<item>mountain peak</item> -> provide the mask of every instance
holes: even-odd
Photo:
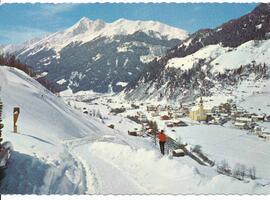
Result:
[[[113,22],[116,23],[129,22],[131,21],[129,20],[124,18],[120,18],[115,21]]]
[[[76,35],[84,33],[88,31],[95,32],[100,30],[105,27],[106,23],[103,21],[98,19],[94,21],[89,19],[90,18],[84,17],[80,19],[75,25],[71,27],[71,29],[73,33],[73,35]]]
[[[86,17],[82,17],[78,22],[79,23],[88,23],[93,21],[91,20],[90,19]]]
[[[179,28],[173,27],[169,25],[156,21],[130,20],[123,18],[119,18],[119,19],[115,21],[110,24],[111,29],[111,33],[113,30],[114,34],[132,34],[138,31],[141,31],[148,34],[151,32],[155,32],[157,35],[161,35],[166,36],[170,39],[178,39],[182,40],[186,38],[187,38],[188,34],[186,31]]]

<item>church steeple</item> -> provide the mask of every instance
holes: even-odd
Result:
[[[203,105],[203,101],[201,96],[199,103],[199,107],[201,111],[202,110],[204,109]]]
[[[203,105],[203,101],[201,96],[200,99],[199,104],[200,106]]]

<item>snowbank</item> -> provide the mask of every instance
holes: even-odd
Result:
[[[204,168],[200,166],[191,166],[186,163],[184,158],[182,162],[177,159],[171,159],[165,156],[161,158],[157,152],[153,151],[149,151],[142,149],[133,149],[127,145],[107,143],[108,142],[96,142],[89,147],[89,153],[96,155],[100,158],[118,168],[130,179],[132,179],[140,185],[143,186],[147,194],[215,194],[220,193],[225,194],[240,194],[261,192],[261,189],[257,190],[257,186],[255,182],[248,183],[240,182],[232,178],[216,174],[204,174]],[[118,179],[112,173],[112,179]],[[265,192],[270,190],[265,188]]]
[[[85,176],[82,165],[75,160],[63,144],[63,141],[78,138],[96,138],[100,136],[105,132],[110,133],[110,129],[98,122],[84,117],[66,105],[63,101],[52,94],[34,80],[21,71],[8,67],[0,66],[0,75],[1,97],[4,104],[3,119],[5,126],[3,130],[3,137],[5,141],[11,141],[15,150],[11,157],[11,162],[7,171],[6,176],[1,182],[0,193],[21,194],[84,194],[86,190],[84,175]],[[13,107],[19,106],[21,110],[18,122],[18,134],[12,133],[13,127]]]

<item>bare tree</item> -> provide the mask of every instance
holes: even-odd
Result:
[[[218,166],[217,167],[217,171],[220,173],[224,173],[228,175],[231,175],[232,171],[231,168],[226,160],[222,160]]]
[[[240,163],[236,164],[233,170],[233,175],[235,178],[239,178],[237,179],[243,180],[246,174],[246,166],[242,164],[238,164]]]
[[[244,165],[240,165],[240,174],[242,181],[246,175],[246,166]]]
[[[256,179],[256,169],[254,166],[248,169],[248,173],[249,177],[253,180]]]

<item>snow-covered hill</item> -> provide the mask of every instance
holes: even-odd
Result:
[[[0,66],[0,74],[1,98],[4,103],[4,108],[3,119],[5,126],[3,131],[4,140],[8,140],[12,142],[15,150],[12,155],[5,177],[1,182],[0,190],[2,195],[3,193],[18,194],[32,193],[41,194],[63,193],[71,194],[75,194],[85,193],[86,189],[85,178],[84,180],[85,173],[82,167],[72,156],[66,149],[62,143],[64,141],[82,137],[86,139],[91,140],[102,136],[104,132],[111,133],[105,126],[98,122],[84,118],[81,114],[75,112],[65,105],[63,101],[52,94],[44,88],[37,82],[22,72],[11,68]],[[18,134],[12,133],[13,127],[13,107],[19,106],[21,110],[18,122]]]
[[[265,63],[266,65],[270,65],[270,62],[268,58],[270,54],[270,40],[252,40],[245,43],[235,48],[224,47],[219,44],[215,45],[210,45],[203,48],[193,54],[180,58],[173,58],[168,60],[166,67],[178,68],[182,70],[189,70],[197,63],[201,60],[205,59],[204,63],[208,63],[212,66],[211,72],[218,72],[223,73],[227,70],[238,69],[241,65],[244,66],[250,64],[254,62],[259,63]]]
[[[46,78],[58,85],[61,91],[70,88],[75,92],[79,91],[92,90],[96,92],[107,92],[111,87],[114,92],[120,91],[125,87],[117,83],[122,82],[128,83],[136,78],[141,72],[145,64],[151,61],[151,60],[164,54],[166,50],[178,44],[188,36],[187,32],[181,29],[173,27],[154,21],[133,21],[124,19],[120,19],[111,23],[106,23],[100,19],[94,21],[84,17],[73,26],[65,30],[50,35],[15,53],[20,60],[31,66],[40,73],[47,72]],[[66,80],[60,82],[58,80]]]

